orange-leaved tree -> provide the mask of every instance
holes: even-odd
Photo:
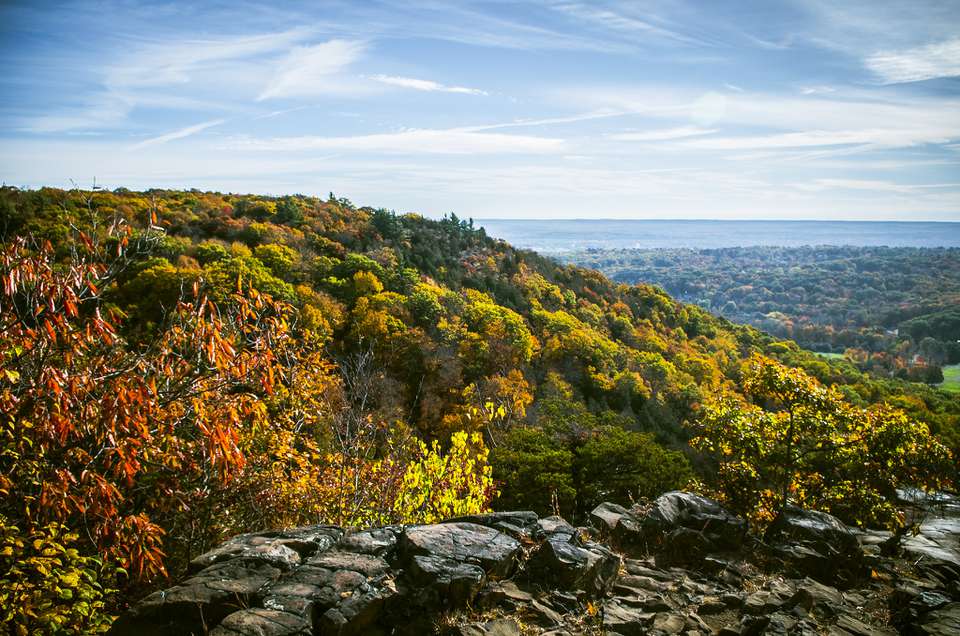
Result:
[[[136,233],[118,220],[97,236],[79,233],[66,260],[57,261],[52,245],[16,239],[3,246],[0,261],[0,521],[8,540],[3,571],[5,619],[25,625],[26,631],[58,624],[57,609],[71,605],[70,594],[55,586],[47,591],[42,580],[61,573],[21,568],[37,535],[69,537],[73,552],[121,567],[127,574],[125,585],[146,583],[165,574],[164,551],[165,529],[177,515],[188,515],[198,499],[215,495],[245,466],[239,444],[245,430],[261,425],[266,417],[264,399],[274,388],[278,363],[273,352],[288,336],[287,319],[291,308],[251,291],[241,293],[242,285],[220,307],[208,301],[200,284],[186,294],[152,342],[137,346],[124,341],[118,326],[120,316],[103,299],[118,273],[155,239],[151,230]]]

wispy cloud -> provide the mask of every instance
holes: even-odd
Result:
[[[809,183],[796,185],[800,189],[816,191],[827,189],[841,189],[877,192],[887,192],[905,194],[911,194],[931,190],[960,188],[960,183],[910,184],[906,184],[885,180],[842,179],[831,178],[821,178]]]
[[[882,52],[871,55],[865,61],[867,68],[877,75],[883,82],[889,84],[904,83],[960,76],[960,37],[955,39],[904,50]]]
[[[414,78],[396,76],[380,75],[371,75],[369,79],[385,84],[410,89],[429,92],[439,92],[454,93],[485,96],[489,94],[485,91],[479,89],[460,86],[451,86],[429,80]]]
[[[268,54],[276,54],[309,37],[310,31],[303,28],[296,28],[283,31],[248,35],[206,39],[188,38],[158,42],[145,42],[123,58],[122,62],[108,66],[105,70],[104,84],[111,89],[164,86],[186,84],[195,78],[196,73],[212,65],[226,61],[247,60]]]
[[[631,114],[630,111],[602,109],[566,116],[529,119],[520,119],[513,121],[474,127],[475,130],[487,130],[522,127],[535,127],[566,124],[617,117]]]
[[[635,36],[639,35],[662,40],[670,40],[681,43],[703,45],[704,41],[668,27],[655,24],[650,20],[628,13],[628,7],[599,7],[594,4],[568,2],[554,4],[553,8],[581,21],[590,22],[610,30]]]
[[[362,41],[336,40],[310,46],[299,46],[290,51],[278,67],[275,75],[256,99],[263,100],[274,98],[309,96],[332,92],[336,92],[337,86],[333,84],[335,76],[359,58],[367,47]]]
[[[832,131],[817,130],[757,136],[729,136],[679,142],[685,147],[709,150],[780,149],[790,149],[847,146],[863,146],[877,148],[900,148],[929,143],[942,144],[950,141],[951,135],[941,129],[917,127],[918,128],[893,128]]]
[[[480,132],[474,128],[457,128],[453,129],[419,129],[390,133],[335,137],[313,136],[278,137],[261,139],[253,138],[239,138],[232,141],[230,145],[238,149],[273,151],[303,151],[312,150],[366,152],[393,154],[513,154],[517,153],[538,154],[558,152],[564,148],[564,140],[557,138]]]
[[[217,119],[182,128],[159,136],[148,139],[131,146],[131,150],[167,143],[171,141],[191,136],[205,130],[224,123],[225,119]]]
[[[605,138],[617,141],[649,142],[673,140],[705,135],[716,133],[717,129],[707,129],[694,126],[683,126],[673,128],[643,131],[634,131],[610,134]]]

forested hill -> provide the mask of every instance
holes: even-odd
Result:
[[[676,301],[654,286],[614,284],[599,273],[515,249],[454,215],[439,221],[356,206],[344,198],[242,196],[192,191],[29,191],[0,189],[4,290],[0,411],[16,415],[4,419],[3,520],[19,532],[65,532],[127,570],[127,585],[147,584],[233,532],[317,521],[348,525],[433,520],[486,507],[558,511],[576,520],[602,499],[627,501],[686,485],[694,476],[745,513],[768,507],[783,478],[732,456],[738,444],[721,436],[741,424],[728,408],[733,399],[747,415],[776,404],[795,405],[775,385],[801,392],[836,427],[873,403],[902,408],[915,426],[871,409],[893,433],[883,439],[886,466],[927,444],[913,436],[929,429],[956,450],[960,405],[930,387],[870,379],[846,363],[825,361],[790,344]],[[885,520],[876,503],[857,508],[824,485],[828,465],[844,463],[843,492],[874,492],[859,481],[864,459],[837,456],[810,467],[810,483],[783,482],[784,496],[834,503],[834,511],[855,522]],[[876,492],[880,502],[897,483],[888,480]],[[720,420],[727,423],[712,441],[704,438]],[[836,443],[830,452],[848,452],[852,445]],[[49,520],[65,524],[66,530],[50,531]],[[773,361],[806,371],[798,375]]]

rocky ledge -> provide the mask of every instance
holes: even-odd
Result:
[[[559,517],[538,518],[533,512],[501,512],[455,519],[440,524],[351,531],[325,525],[238,536],[191,562],[191,574],[177,586],[148,596],[115,621],[111,634],[141,636],[187,634],[282,636],[316,634],[458,634],[462,636],[525,634],[821,634],[867,636],[890,634],[960,634],[960,556],[948,547],[912,551],[909,545],[894,550],[883,534],[855,532],[827,514],[790,508],[760,540],[748,534],[746,523],[706,497],[673,491],[647,506],[622,507],[608,502],[593,510],[590,527],[574,527]]]

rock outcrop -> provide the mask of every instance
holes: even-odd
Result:
[[[674,491],[645,506],[624,507],[606,502],[590,513],[591,527],[575,527],[559,517],[540,518],[532,512],[507,512],[476,515],[438,524],[354,531],[322,526],[238,536],[192,561],[189,575],[177,586],[149,595],[116,621],[110,633],[120,636],[200,635],[255,636],[448,633],[461,635],[564,634],[830,634],[836,636],[874,636],[899,633],[926,635],[960,633],[960,559],[897,559],[880,555],[880,534],[855,532],[825,513],[788,509],[761,540],[748,538],[746,523],[710,499]]]

